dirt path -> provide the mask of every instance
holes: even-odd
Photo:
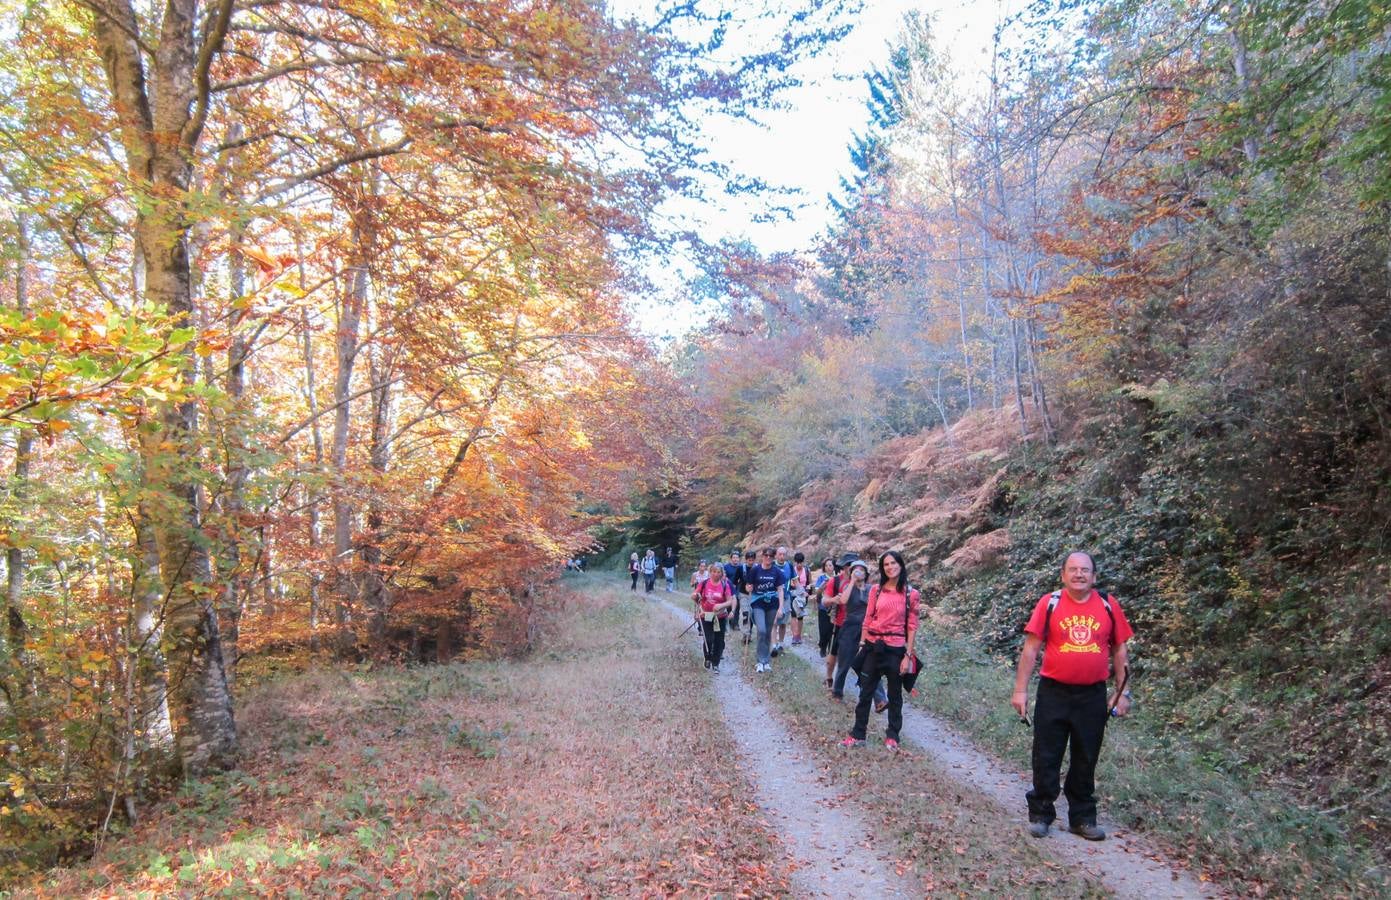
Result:
[[[1057,829],[1039,842],[1041,852],[1066,865],[1078,867],[1097,878],[1118,896],[1133,899],[1219,897],[1221,892],[1168,861],[1156,848],[1135,833],[1122,830],[1103,818],[1101,822],[1110,836],[1103,842],[1089,842]],[[1000,827],[1024,829],[1023,798],[1030,782],[979,750],[937,718],[905,701],[902,736],[919,747],[938,764],[941,770],[960,784],[991,799],[1001,812]],[[824,663],[812,646],[805,644],[787,649],[812,665],[812,673],[821,671]],[[1059,814],[1059,821],[1066,822],[1065,812]],[[1065,809],[1066,799],[1060,799],[1060,808]],[[848,686],[847,698],[853,693]]]
[[[809,749],[789,732],[767,702],[745,680],[730,657],[737,650],[732,640],[721,675],[710,675],[725,723],[738,746],[739,762],[755,786],[757,803],[767,813],[769,824],[795,856],[794,894],[799,897],[914,897],[923,893],[896,872],[894,863],[877,852],[867,837],[871,829],[851,810],[846,808],[824,782],[805,777],[816,761]],[[665,599],[664,604],[680,622],[690,622],[690,612]]]

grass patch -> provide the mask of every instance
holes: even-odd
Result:
[[[853,724],[853,703],[832,701],[822,685],[825,670],[789,653],[780,656],[771,675],[753,675],[751,653],[743,662],[745,676],[774,703],[793,730],[807,742],[819,760],[821,770],[860,803],[875,834],[892,840],[892,846],[879,845],[911,867],[928,890],[969,895],[1102,897],[1109,894],[1100,884],[1041,855],[1024,830],[1022,813],[1018,827],[1001,828],[999,813],[987,798],[975,798],[906,740],[897,755],[881,747],[884,716],[872,716],[868,745],[851,751],[838,746]]]
[[[1170,851],[1244,896],[1384,896],[1391,892],[1384,861],[1349,841],[1339,818],[1293,804],[1288,792],[1259,784],[1226,747],[1192,740],[1158,710],[1179,708],[1186,715],[1200,715],[1203,707],[1233,702],[1233,698],[1195,697],[1185,706],[1172,698],[1150,703],[1155,685],[1133,684],[1136,702],[1132,715],[1109,726],[1097,775],[1099,804],[1105,816],[1156,839]],[[1028,765],[1032,732],[1020,724],[1006,703],[1013,686],[1014,663],[991,656],[974,644],[925,625],[919,647],[930,647],[915,703],[947,721],[997,757]]]
[[[185,894],[241,896],[458,897],[540,893],[595,896],[671,894],[683,889],[708,894],[786,894],[789,874],[780,849],[750,801],[751,787],[729,767],[699,763],[733,758],[734,746],[717,718],[689,715],[693,704],[707,708],[716,702],[698,662],[675,640],[666,611],[636,599],[613,602],[611,584],[575,579],[582,594],[566,607],[544,647],[529,659],[413,668],[364,666],[315,670],[258,685],[242,698],[243,765],[239,771],[191,784],[139,828],[82,866],[52,872],[21,889],[31,895]]]

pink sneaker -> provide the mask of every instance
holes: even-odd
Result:
[[[865,740],[851,737],[846,737],[839,745],[843,747],[850,748],[860,747],[865,744]]]
[[[885,746],[887,750],[896,752],[899,748],[899,742],[891,738],[885,739]]]

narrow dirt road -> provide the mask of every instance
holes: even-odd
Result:
[[[1222,893],[1166,859],[1160,851],[1138,835],[1121,830],[1102,819],[1110,837],[1103,842],[1089,842],[1060,830],[1038,841],[1042,852],[1068,867],[1078,867],[1097,878],[1119,897],[1152,900],[1156,898],[1220,897]],[[902,737],[913,743],[938,764],[941,770],[964,787],[987,797],[999,808],[1001,828],[1025,828],[1024,798],[1029,782],[980,750],[930,714],[905,701]],[[787,649],[812,666],[809,678],[824,664],[812,647],[806,644]],[[1060,812],[1059,821],[1066,822],[1066,812]],[[847,686],[847,699],[853,691]],[[1059,802],[1065,811],[1065,798]]]
[[[894,863],[878,851],[868,839],[871,829],[850,809],[846,807],[824,783],[804,777],[813,760],[811,750],[791,734],[768,703],[745,680],[732,663],[715,679],[713,687],[725,722],[738,747],[739,762],[756,787],[756,802],[767,813],[769,824],[792,852],[794,848],[811,848],[814,852],[798,854],[792,883],[797,897],[843,897],[866,896],[889,898],[921,896],[923,892],[897,873]],[[690,622],[690,611],[665,600],[664,604],[681,622]]]

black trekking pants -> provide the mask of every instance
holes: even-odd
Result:
[[[725,646],[726,621],[717,618],[713,621],[701,620],[701,627],[704,634],[704,649],[706,662],[713,666],[718,666],[721,662]]]
[[[820,656],[825,657],[831,649],[833,634],[833,625],[830,612],[818,605],[818,645]]]
[[[1070,747],[1069,769],[1061,789],[1067,798],[1069,827],[1096,823],[1095,772],[1108,716],[1106,682],[1083,685],[1069,685],[1050,678],[1040,678],[1036,696],[1032,758],[1033,787],[1026,795],[1030,821],[1051,823],[1056,815],[1054,803],[1059,794],[1061,765],[1064,753]]]
[[[636,591],[639,573],[635,571],[631,573],[631,590]]]
[[[886,679],[888,691],[888,706],[885,738],[898,740],[902,726],[902,684],[900,667],[906,651],[906,647],[891,647],[878,640],[869,644],[867,657],[860,675],[860,694],[855,711],[855,721],[851,736],[859,740],[865,740],[869,715],[875,692],[881,676]]]

